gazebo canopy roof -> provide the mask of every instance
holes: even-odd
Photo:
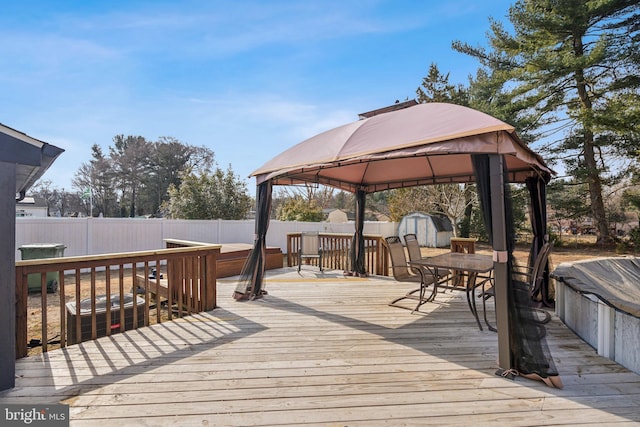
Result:
[[[443,103],[427,103],[373,116],[338,127],[312,137],[284,151],[253,172],[258,184],[268,180],[274,184],[289,185],[309,182],[327,185],[353,192],[360,189],[370,193],[382,190],[428,184],[459,183],[475,181],[471,158],[472,154],[504,154],[510,182],[522,182],[530,175],[541,175],[548,181],[553,171],[547,167],[542,158],[527,147],[517,136],[513,127],[489,115],[467,107]]]

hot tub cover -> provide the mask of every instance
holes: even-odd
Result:
[[[552,273],[552,277],[571,287],[575,291],[586,294],[593,294],[605,303],[621,311],[634,316],[640,318],[640,257],[604,257],[572,262],[561,263]]]

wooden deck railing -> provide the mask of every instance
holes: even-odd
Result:
[[[220,245],[203,246],[89,256],[40,259],[16,262],[16,358],[28,355],[28,333],[40,335],[43,352],[47,352],[49,336],[53,334],[59,335],[60,347],[160,322],[185,315],[213,309],[216,305],[216,259],[220,251]],[[59,284],[57,294],[47,294],[47,273],[57,273]],[[39,295],[29,294],[28,277],[32,274],[40,276],[41,291]],[[47,307],[59,297],[59,305],[51,311]],[[36,315],[39,310],[41,319],[35,322],[28,317]],[[39,298],[39,307],[28,306],[28,300],[36,304]]]
[[[350,270],[351,266],[350,253],[353,235],[340,233],[319,233],[320,242],[323,252],[322,262],[323,268],[341,270]],[[387,253],[387,249],[382,236],[365,235],[365,269],[369,274],[382,275],[389,275],[389,258]],[[287,266],[294,266],[298,264],[298,259],[297,255],[300,247],[301,233],[287,233]],[[317,260],[308,260],[310,261],[317,264]]]

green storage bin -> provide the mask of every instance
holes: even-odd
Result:
[[[66,246],[62,244],[52,244],[37,243],[33,244],[27,244],[20,247],[21,255],[22,260],[28,260],[63,257]],[[47,272],[47,292],[52,293],[56,292],[58,290],[59,278],[59,272]],[[41,289],[41,279],[39,274],[30,274],[28,277],[28,288],[29,292],[39,292]]]

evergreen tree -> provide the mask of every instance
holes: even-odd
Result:
[[[603,186],[617,179],[613,165],[619,156],[626,156],[633,147],[637,147],[640,135],[639,128],[640,80],[638,73],[640,38],[640,3],[636,0],[519,0],[509,10],[509,18],[513,27],[513,35],[500,23],[492,20],[489,41],[492,51],[459,42],[453,44],[454,49],[478,58],[487,68],[497,95],[502,98],[498,105],[504,115],[527,121],[528,127],[519,126],[511,120],[506,120],[526,132],[565,132],[560,139],[549,144],[550,153],[563,162],[567,172],[579,182],[584,182],[588,189],[591,215],[597,228],[598,241],[603,244],[611,240],[603,197]]]
[[[185,219],[225,219],[234,220],[245,219],[252,205],[252,199],[248,194],[245,182],[240,180],[229,166],[225,172],[217,166],[213,172],[183,173],[180,186],[170,185],[169,190],[169,201],[165,203],[165,208],[170,218]]]
[[[132,136],[116,135],[113,139],[114,144],[110,149],[110,157],[115,171],[117,175],[117,180],[120,187],[121,195],[120,203],[122,216],[134,217],[137,215],[149,213],[139,209],[138,202],[139,197],[144,188],[144,182],[148,174],[152,172],[151,153],[151,143],[141,136]]]
[[[315,199],[308,200],[299,195],[285,200],[278,206],[276,214],[276,219],[284,221],[294,221],[315,222],[319,222],[323,220],[322,208],[320,207]]]
[[[157,215],[163,203],[169,199],[168,188],[172,185],[179,188],[183,176],[186,172],[201,173],[210,173],[214,163],[214,153],[209,148],[187,145],[172,137],[161,137],[155,142],[149,142],[143,137],[118,135],[113,138],[114,144],[109,147],[109,154],[105,155],[98,144],[92,145],[92,159],[82,164],[75,174],[73,185],[78,194],[91,194],[91,198],[87,197],[82,199],[87,215],[92,211],[94,215],[102,214],[106,216],[131,216],[147,214]]]
[[[147,212],[156,213],[160,210],[160,206],[169,199],[168,189],[172,185],[179,188],[184,172],[189,171],[194,173],[209,172],[214,164],[214,152],[205,147],[198,147],[186,144],[173,137],[160,137],[157,142],[151,143],[150,147],[150,166],[149,173],[143,178],[144,194],[141,194],[141,201]]]
[[[393,219],[400,221],[401,217],[413,211],[440,213],[446,215],[454,225],[454,234],[469,238],[472,210],[476,196],[475,187],[465,184],[463,185],[437,185],[396,190],[390,198],[390,202],[395,205],[388,208]],[[449,73],[443,74],[435,63],[431,63],[427,76],[423,78],[421,86],[417,90],[417,99],[419,103],[438,102],[451,103],[468,107],[472,101],[470,98],[471,90],[461,84],[455,85],[449,82]]]
[[[469,90],[460,84],[456,85],[449,83],[449,73],[443,74],[439,69],[435,63],[431,63],[427,76],[423,78],[421,86],[416,90],[418,103],[439,102],[452,103],[465,106],[469,106]]]
[[[105,156],[99,145],[95,144],[91,146],[92,158],[88,162],[82,163],[79,169],[75,173],[73,181],[73,186],[79,194],[86,196],[82,198],[85,209],[85,213],[88,215],[92,213],[95,215],[101,214],[105,216],[118,216],[117,197],[115,186],[115,181],[116,175],[110,159]],[[92,202],[93,206],[89,206]]]

